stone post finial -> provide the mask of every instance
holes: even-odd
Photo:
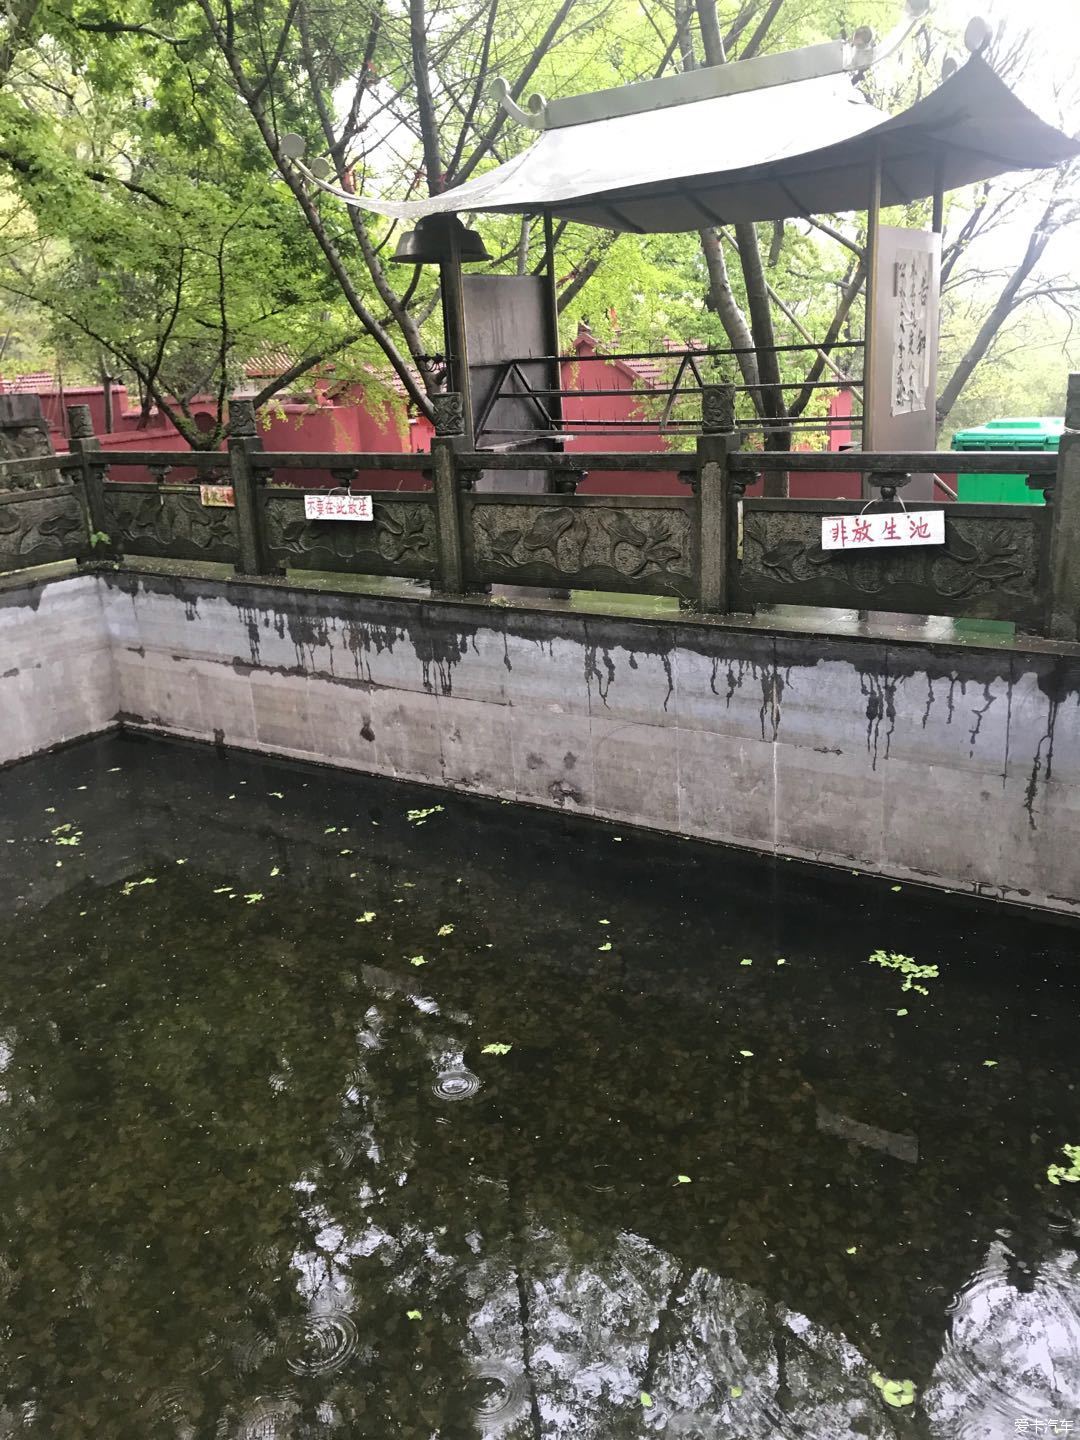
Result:
[[[1072,373],[1068,379],[1065,416],[1065,425],[1067,429],[1080,432],[1080,373]]]
[[[464,434],[464,420],[463,397],[458,391],[434,395],[432,401],[436,435],[442,437],[460,436]]]
[[[735,389],[731,384],[705,385],[702,390],[702,425],[704,433],[732,433],[735,429]]]
[[[256,416],[253,402],[250,398],[235,396],[229,400],[229,433],[232,438],[253,438],[257,437]]]
[[[66,408],[70,439],[94,439],[94,428],[89,404],[74,404]]]

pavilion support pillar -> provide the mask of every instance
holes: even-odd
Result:
[[[880,340],[876,270],[879,239],[882,192],[882,157],[880,144],[874,144],[870,172],[870,192],[868,202],[866,252],[866,288],[864,334],[862,409],[862,450],[871,452],[877,443],[874,431],[875,408],[878,402],[874,384],[875,366]],[[869,498],[870,492],[864,472],[862,486],[864,498]]]
[[[545,303],[544,308],[546,353],[551,357],[549,364],[549,388],[552,393],[548,398],[548,408],[556,427],[561,431],[563,427],[562,385],[559,332],[559,319],[553,220],[550,211],[545,211],[543,217],[545,255],[544,262]],[[560,443],[555,447],[560,450],[564,447]]]
[[[456,226],[452,225],[448,227],[448,254],[440,262],[440,284],[443,314],[445,350],[447,359],[446,391],[461,396],[463,411],[463,447],[471,451],[474,447],[474,417],[466,324],[460,237]]]

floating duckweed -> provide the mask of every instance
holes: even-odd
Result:
[[[511,1052],[512,1045],[500,1042],[494,1042],[482,1047],[481,1054],[489,1054],[502,1056]]]
[[[407,819],[411,822],[418,825],[426,823],[427,819],[436,814],[444,811],[443,805],[436,805],[431,807],[423,809],[412,809],[407,812]]]
[[[145,877],[137,881],[129,881],[124,884],[121,893],[125,896],[129,896],[137,888],[143,886],[157,884],[156,877]]]
[[[916,981],[938,978],[939,972],[937,965],[918,965],[912,957],[879,949],[868,956],[868,962],[898,971],[904,978],[903,991],[915,991],[925,996],[930,992]]]
[[[356,919],[356,923],[371,923],[376,917],[376,912],[372,912],[368,911]]]
[[[649,1393],[642,1391],[640,1394],[640,1403],[643,1408],[652,1408],[653,1404],[653,1399]]]
[[[880,1391],[885,1402],[895,1408],[909,1406],[914,1403],[916,1392],[914,1383],[910,1380],[889,1380],[876,1371],[871,1374],[871,1381]]]
[[[1080,1182],[1080,1145],[1063,1145],[1063,1152],[1071,1163],[1069,1167],[1056,1164],[1050,1166],[1047,1171],[1047,1177],[1051,1184],[1059,1185],[1063,1182],[1068,1183],[1075,1183]]]
[[[608,952],[612,950],[612,942],[606,942],[598,947],[599,952]]]
[[[446,937],[453,933],[454,929],[454,924],[445,924],[438,929],[437,934],[440,937]]]

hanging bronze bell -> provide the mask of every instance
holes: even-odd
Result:
[[[400,235],[393,257],[394,262],[414,264],[431,264],[449,260],[452,254],[454,236],[456,235],[458,255],[461,263],[466,264],[488,261],[492,258],[487,250],[482,238],[476,230],[466,228],[456,215],[442,213],[425,216],[417,224],[415,228]]]

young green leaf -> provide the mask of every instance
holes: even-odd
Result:
[[[647,1409],[653,1407],[653,1399],[649,1393],[642,1391],[640,1394],[640,1402],[642,1407]]]
[[[1068,1183],[1080,1183],[1080,1145],[1067,1145],[1062,1146],[1065,1155],[1071,1162],[1070,1166],[1066,1167],[1059,1164],[1052,1164],[1047,1171],[1047,1177],[1049,1182],[1057,1186],[1063,1182]]]

